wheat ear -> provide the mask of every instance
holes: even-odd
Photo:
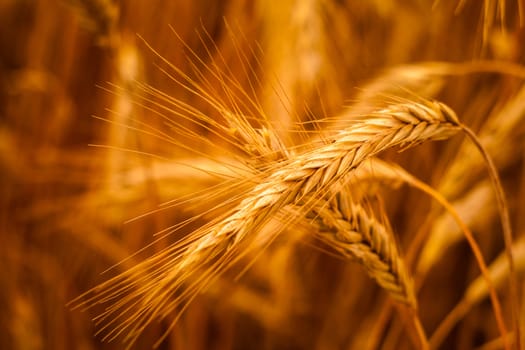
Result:
[[[318,201],[311,213],[316,215],[316,222],[319,226],[318,238],[347,257],[358,261],[366,270],[371,277],[395,299],[416,309],[416,299],[412,281],[409,277],[403,261],[399,254],[392,234],[389,230],[388,225],[384,225],[374,218],[360,205],[352,202],[350,198],[343,193],[338,193],[330,202]]]
[[[100,316],[99,321],[112,318],[100,331],[104,331],[113,325],[118,325],[106,335],[109,340],[127,331],[126,339],[132,344],[153,318],[165,318],[182,305],[181,312],[198,292],[232,264],[247,253],[241,244],[247,236],[256,240],[255,231],[267,222],[272,216],[288,205],[300,205],[302,211],[309,212],[323,196],[339,187],[347,175],[372,156],[390,147],[399,146],[409,147],[424,141],[449,137],[458,130],[456,116],[449,108],[439,102],[397,104],[372,114],[362,121],[335,135],[332,142],[317,149],[271,165],[265,172],[266,176],[259,179],[260,183],[251,190],[237,207],[192,234],[182,242],[162,252],[91,291],[96,295],[81,304],[87,305],[119,299]],[[409,291],[402,298],[414,303]],[[176,316],[172,322],[178,321]]]
[[[464,233],[467,240],[477,261],[479,267],[481,271],[482,275],[485,279],[489,289],[489,292],[499,330],[503,338],[506,339],[507,330],[502,315],[501,307],[497,295],[495,288],[493,284],[482,254],[470,230],[461,219],[451,204],[438,192],[431,187],[414,177],[400,169],[399,169],[398,173],[407,183],[416,188],[417,188],[430,195],[446,209],[454,219]],[[510,345],[506,344],[506,349],[508,349]],[[513,262],[511,258],[509,262]]]
[[[368,158],[390,147],[399,146],[409,147],[427,140],[448,138],[459,130],[457,116],[446,106],[437,102],[424,102],[426,103],[399,104],[372,114],[362,121],[337,134],[330,143],[315,150],[296,156],[290,160],[273,165],[275,170],[249,193],[245,199],[224,219],[209,227],[209,231],[189,250],[190,254],[184,260],[183,267],[199,263],[201,253],[218,245],[227,246],[226,254],[231,256],[231,252],[251,233],[258,229],[275,214],[288,205],[300,205],[307,213],[322,196],[338,186],[348,174]],[[409,293],[405,293],[408,300],[413,300]]]
[[[366,270],[369,275],[376,280],[379,285],[390,293],[395,299],[416,309],[416,301],[413,284],[398,252],[393,236],[386,227],[363,209],[360,205],[353,203],[348,194],[353,192],[350,188],[344,187],[330,201],[314,198],[315,206],[306,216],[315,219],[315,224],[319,225],[320,239],[347,257],[358,261]],[[245,130],[240,135],[246,145],[245,149],[261,163],[258,168],[266,168],[268,163],[275,162],[275,157],[265,155],[280,154],[279,160],[290,159],[282,143],[275,141],[276,136],[269,130],[263,129],[258,133],[251,132],[249,124],[241,128],[237,126],[234,130]],[[359,167],[353,174],[358,175],[360,168],[361,177],[367,179],[367,167]],[[301,210],[301,205],[297,205],[298,209]],[[271,138],[264,135],[274,135]]]
[[[315,207],[306,214],[306,218],[313,219],[319,238],[325,243],[341,253],[346,258],[354,259],[363,266],[371,277],[397,300],[416,309],[416,300],[412,282],[397,249],[393,235],[389,230],[388,226],[383,225],[364,209],[355,199],[354,193],[361,189],[361,183],[368,180],[377,181],[372,174],[373,162],[367,162],[354,171],[352,176],[359,185],[354,188],[348,186],[344,187],[329,200],[314,199]],[[290,159],[290,154],[277,135],[267,128],[255,129],[246,123],[242,123],[243,118],[238,122],[230,114],[230,118],[233,128],[246,146],[244,148],[250,157],[247,161],[249,166],[255,165],[254,169],[265,169],[274,162]],[[302,216],[300,204],[294,208],[296,215]],[[364,193],[358,193],[359,197],[363,197]]]
[[[340,185],[346,176],[368,158],[386,149],[396,146],[409,147],[427,140],[443,139],[451,136],[459,130],[457,116],[446,106],[437,102],[426,102],[428,103],[398,104],[372,114],[362,121],[338,133],[329,144],[297,156],[283,164],[277,164],[278,168],[251,191],[226,220],[216,226],[215,238],[227,237],[234,243],[240,241],[250,232],[286,205],[299,203],[306,197],[312,195],[326,194],[333,185]]]
[[[479,247],[474,239],[472,233],[461,219],[452,205],[438,192],[429,186],[425,184],[395,164],[388,163],[375,158],[370,158],[365,165],[358,169],[365,177],[368,174],[382,183],[396,185],[398,181],[402,181],[426,193],[432,197],[444,207],[451,216],[465,236],[470,245],[486,284],[487,288],[493,307],[495,316],[502,338],[506,341],[507,330],[503,318],[500,303],[494,286]],[[457,311],[453,311],[454,315],[453,317],[457,316]]]

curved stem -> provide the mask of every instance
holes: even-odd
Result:
[[[465,125],[460,125],[461,128],[479,150],[485,161],[487,166],[489,175],[494,187],[498,209],[500,214],[506,252],[509,264],[509,279],[512,308],[512,320],[515,331],[515,341],[518,349],[521,349],[520,320],[519,309],[520,311],[519,288],[519,283],[512,250],[512,230],[510,220],[508,207],[503,188],[495,165],[492,159],[482,145],[474,132]]]
[[[400,175],[411,185],[430,195],[444,207],[452,216],[465,235],[475,257],[482,274],[487,284],[488,289],[494,312],[499,331],[503,339],[506,339],[507,330],[503,319],[501,307],[495,288],[491,280],[488,269],[481,252],[470,230],[459,216],[453,206],[438,192],[428,185],[405,172],[400,172]],[[510,342],[505,342],[505,349],[510,349]]]
[[[430,350],[438,349],[457,322],[459,320],[465,316],[469,309],[469,305],[463,301],[457,304],[454,308],[445,318],[439,325],[434,332],[430,338]]]
[[[412,313],[413,322],[416,333],[420,342],[420,349],[424,350],[428,350],[430,349],[429,342],[422,325],[420,319],[414,309]]]

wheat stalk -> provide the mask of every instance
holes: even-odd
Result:
[[[483,276],[480,276],[472,281],[464,293],[463,297],[437,328],[431,338],[430,343],[431,347],[437,349],[456,324],[477,304],[486,298],[489,294],[489,288]],[[505,281],[510,276],[509,262],[507,258],[507,253],[504,251],[495,259],[489,267],[490,276],[495,288],[501,288]],[[523,235],[518,240],[514,242],[512,248],[514,252],[516,271],[521,274],[525,269],[525,239]],[[504,343],[512,341],[512,339],[503,339]]]
[[[464,238],[460,229],[448,213],[441,213],[434,221],[429,233],[427,242],[420,253],[417,269],[418,274],[422,279],[432,266],[437,263],[446,250]],[[497,209],[492,204],[494,201],[494,196],[489,182],[485,180],[473,186],[469,192],[461,198],[456,200],[451,203],[456,209],[466,224],[475,232],[487,227],[490,222],[497,216]]]
[[[523,144],[525,109],[525,88],[523,85],[513,97],[508,100],[502,107],[491,114],[479,131],[479,136],[480,140],[487,150],[493,157],[493,159],[498,168],[503,170],[515,164],[519,158],[515,154],[513,150],[516,145]],[[472,182],[478,180],[483,172],[484,166],[483,158],[476,153],[474,144],[464,142],[457,153],[456,159],[449,168],[442,178],[439,185],[439,191],[448,198],[456,198],[465,193],[466,189],[471,188]],[[501,142],[501,140],[507,140],[507,142]]]

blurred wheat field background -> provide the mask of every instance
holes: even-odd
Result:
[[[525,214],[525,2],[521,0],[473,0],[337,1],[333,0],[217,1],[4,0],[0,2],[0,195],[0,344],[2,349],[228,349],[516,349],[525,347],[524,324]],[[506,196],[501,202],[484,158],[464,129],[472,129],[493,162]]]

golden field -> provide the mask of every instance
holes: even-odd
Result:
[[[524,0],[390,0],[216,1],[5,0],[0,2],[0,240],[0,348],[5,349],[350,349],[525,349],[524,271],[525,267],[525,6]]]

